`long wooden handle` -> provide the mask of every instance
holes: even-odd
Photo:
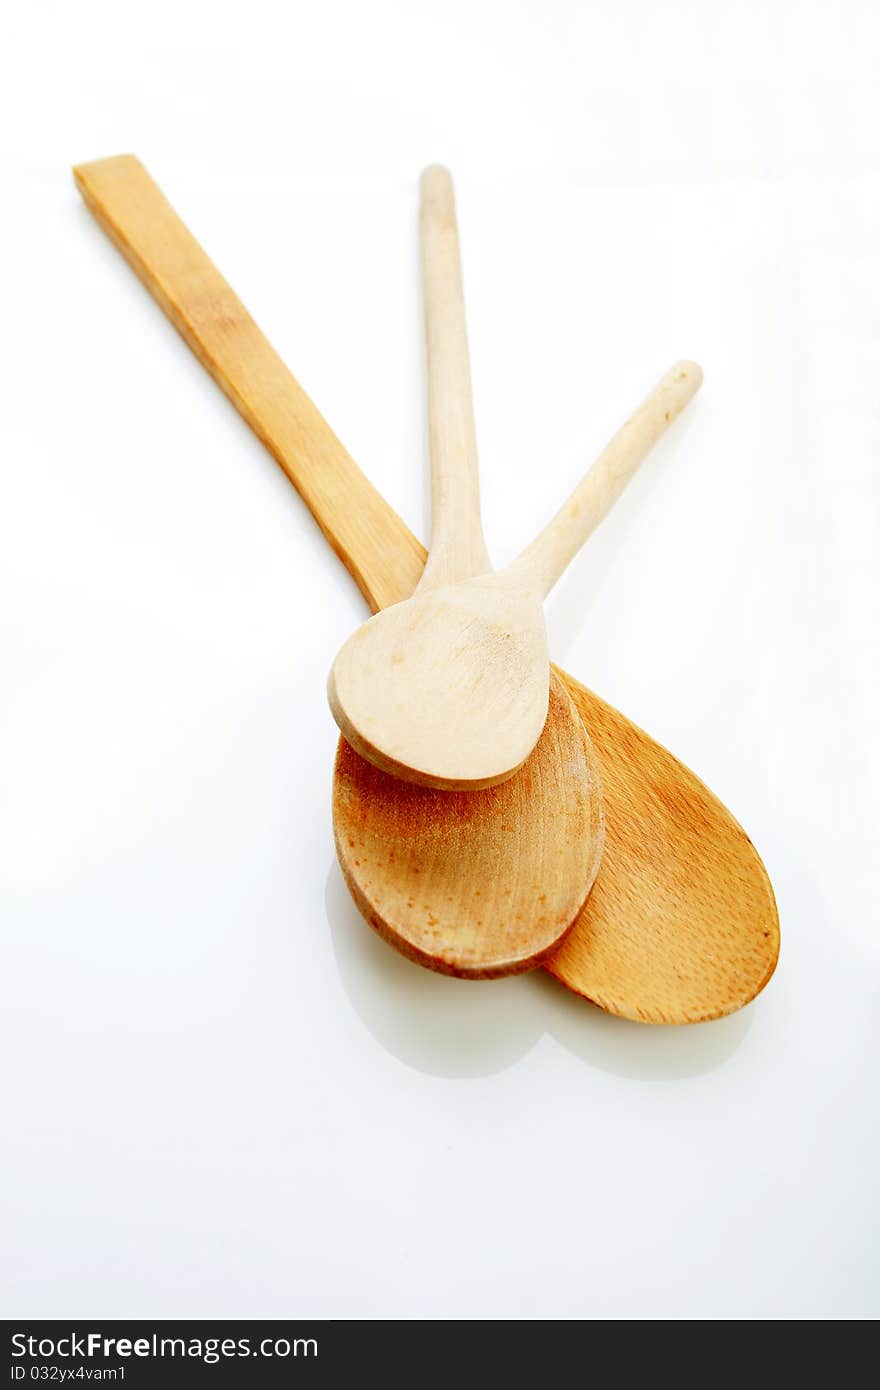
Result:
[[[683,361],[674,366],[610,442],[564,505],[538,536],[505,571],[519,581],[545,594],[550,591],[575,555],[608,512],[651,449],[697,391],[703,379],[701,368],[694,362]]]
[[[457,223],[452,178],[446,169],[435,165],[424,170],[421,181],[421,244],[427,356],[432,508],[432,533],[428,560],[419,588],[423,590],[463,580],[491,569],[481,526],[477,451]]]
[[[77,166],[73,174],[87,205],[188,344],[283,469],[304,500],[335,552],[352,575],[373,611],[410,596],[419,581],[425,558],[425,550],[352,460],[338,439],[136,157],[124,155]]]

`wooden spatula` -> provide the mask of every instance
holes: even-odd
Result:
[[[721,1017],[747,1004],[771,978],[779,953],[779,924],[772,890],[762,863],[744,831],[711,792],[671,754],[576,680],[559,673],[589,729],[601,763],[605,792],[606,838],[601,871],[575,927],[546,967],[568,987],[612,1013],[644,1022],[685,1023]],[[74,175],[87,204],[186,341],[289,476],[374,611],[407,597],[415,589],[427,556],[422,546],[360,471],[136,158],[121,156],[78,167]],[[520,804],[513,779],[487,794],[506,798],[512,817]]]

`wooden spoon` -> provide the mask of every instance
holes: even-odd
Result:
[[[480,526],[475,444],[453,189],[448,171],[434,166],[423,174],[421,217],[431,409],[433,519],[429,559],[414,596],[375,615],[346,641],[332,666],[327,694],[333,716],[349,745],[386,773],[425,786],[454,790],[486,788],[507,780],[532,752],[546,723],[550,670],[542,600],[609,509],[649,451],[699,387],[703,375],[695,363],[679,363],[618,434],[550,524],[516,561],[492,574]]]
[[[547,956],[567,933],[596,876],[604,830],[598,781],[587,731],[557,677],[534,735],[538,745],[506,796],[496,789],[440,792],[399,780],[394,757],[363,763],[360,739],[340,742],[333,797],[334,829],[338,857],[347,885],[363,915],[385,939],[422,966],[466,978],[486,978],[528,970]],[[403,617],[401,661],[415,668],[418,654],[445,637],[430,616],[468,609],[456,595],[473,592],[466,581],[491,569],[480,522],[478,469],[461,275],[451,181],[445,171],[428,171],[422,182],[422,251],[428,369],[433,538],[416,597],[385,612]],[[419,738],[419,714],[427,698],[406,681],[395,684],[401,722],[415,706],[416,719],[408,723],[410,748]],[[344,666],[346,650],[375,650],[366,625],[338,658],[330,685],[332,704],[340,682],[349,694],[356,688]],[[464,721],[464,745],[479,734],[483,720]],[[390,646],[386,649],[389,678],[400,667]],[[440,701],[440,715],[454,717],[447,702]],[[474,697],[480,698],[480,676],[476,672]],[[455,764],[465,772],[469,765],[466,756]],[[421,678],[431,671],[422,661]]]
[[[642,1022],[671,1024],[704,1021],[732,1013],[755,997],[772,976],[779,953],[779,921],[767,873],[745,832],[713,794],[669,752],[572,677],[558,673],[591,732],[603,772],[606,836],[600,875],[567,940],[546,967],[568,987],[611,1013]],[[416,587],[427,556],[424,548],[360,471],[136,157],[119,156],[78,167],[74,174],[86,203],[192,349],[289,477],[374,611],[406,598]],[[521,806],[511,781],[485,795],[505,798],[512,823]],[[376,772],[341,742],[338,762],[351,756],[351,776]]]

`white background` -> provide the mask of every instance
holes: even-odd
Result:
[[[420,3],[19,3],[0,19],[0,239],[3,251],[0,448],[3,1030],[3,1311],[7,1316],[864,1317],[878,1314],[877,636],[880,139],[877,8],[868,4],[424,0]],[[426,533],[425,405],[416,237],[417,176],[423,163],[444,160],[457,175],[488,538],[496,562],[507,561],[555,507],[630,408],[679,355],[702,362],[706,386],[548,603],[553,655],[670,747],[721,795],[754,838],[777,890],[784,941],[779,973],[755,1006],[722,1023],[665,1031],[610,1019],[542,976],[476,985],[434,977],[396,957],[356,917],[333,861],[328,798],[335,733],[323,696],[326,668],[365,609],[302,504],[79,203],[69,164],[127,150],[138,152],[358,460],[420,536]]]

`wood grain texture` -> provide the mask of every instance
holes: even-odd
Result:
[[[603,779],[606,828],[602,865],[592,891],[570,935],[545,967],[566,986],[611,1013],[640,1022],[670,1024],[702,1022],[725,1016],[748,1004],[769,982],[778,961],[780,942],[778,914],[769,876],[749,837],[719,799],[687,767],[633,723],[569,675],[564,675],[566,687],[589,729]]]
[[[602,804],[594,754],[580,718],[562,680],[553,677],[547,724],[534,752],[519,771],[502,785],[478,792],[440,791],[402,782],[360,757],[341,738],[334,771],[333,824],[338,857],[347,885],[362,914],[381,936],[424,967],[463,978],[491,978],[525,971],[547,959],[571,929],[597,874],[603,843]]]
[[[571,677],[558,673],[592,732],[605,786],[606,847],[596,884],[563,947],[547,966],[569,988],[614,1014],[648,1023],[692,1023],[730,1014],[754,998],[771,977],[779,954],[779,925],[773,894],[764,866],[743,829],[698,778],[640,729]],[[317,413],[280,362],[264,360],[270,348],[237,300],[227,341],[226,319],[205,308],[193,316],[189,296],[201,295],[202,275],[220,278],[136,159],[128,156],[79,167],[76,179],[90,207],[186,340],[283,467],[312,510],[320,508],[320,526],[375,611],[413,592],[427,553],[353,463]],[[264,372],[283,396],[292,381],[293,420],[284,405],[253,386],[252,347],[264,361]],[[215,303],[222,306],[230,292],[221,280]],[[511,781],[492,794],[510,796]]]

